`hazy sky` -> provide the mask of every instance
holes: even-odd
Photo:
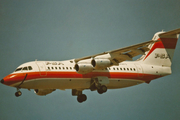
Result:
[[[64,60],[82,57],[139,43],[151,40],[155,33],[162,30],[166,31],[180,28],[180,0],[30,0],[0,0],[0,79],[14,71],[20,64],[31,61],[38,60],[55,60],[59,61]],[[17,89],[0,84],[0,119],[5,120],[41,120],[39,119],[48,120],[68,120],[72,119],[83,120],[130,120],[180,120],[180,76],[179,72],[180,66],[179,62],[180,58],[179,54],[180,50],[180,41],[178,41],[173,61],[172,69],[173,74],[153,81],[149,84],[143,84],[132,87],[106,91],[108,92],[100,96],[96,91],[92,92],[88,90],[84,91],[88,98],[86,102],[79,104],[75,97],[71,96],[71,90],[62,91],[58,90],[46,96],[41,97],[34,94],[33,90],[30,91],[22,89],[22,96],[18,98],[14,96]]]

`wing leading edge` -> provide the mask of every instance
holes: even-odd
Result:
[[[148,45],[153,44],[153,43],[159,41],[157,40],[152,40],[138,44],[127,47],[122,48],[109,51],[108,51],[98,54],[93,55],[80,58],[75,59],[75,63],[78,63],[80,61],[90,59],[109,59],[111,61],[112,65],[117,65],[121,62],[128,60],[132,60],[132,58],[137,56],[140,55],[144,55],[145,52],[149,51]],[[180,28],[176,29],[171,31],[159,33],[159,36],[162,37],[171,36],[175,35],[180,34]]]
[[[171,36],[175,35],[180,34],[180,28],[170,31],[159,34],[160,37]]]

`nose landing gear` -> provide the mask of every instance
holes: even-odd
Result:
[[[22,92],[18,90],[15,94],[16,97],[18,97],[22,95]]]
[[[18,97],[22,95],[22,92],[19,90],[21,85],[22,85],[26,78],[28,74],[27,73],[21,83],[17,86],[17,92],[15,94],[16,97]]]

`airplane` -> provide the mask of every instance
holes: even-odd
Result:
[[[137,85],[143,83],[150,83],[152,80],[172,74],[171,68],[172,60],[177,41],[179,37],[180,32],[180,28],[167,32],[162,31],[155,33],[154,37],[149,41],[127,47],[122,48],[109,51],[98,54],[80,58],[63,61],[34,61],[25,63],[21,65],[12,73],[8,75],[1,80],[1,83],[5,85],[17,88],[17,92],[15,92],[15,96],[18,97],[22,95],[21,88],[31,90],[29,89],[34,89],[34,91],[37,95],[44,96],[51,93],[57,89],[63,90],[68,89],[72,89],[72,96],[77,96],[77,102],[81,103],[87,100],[87,96],[82,91],[88,89],[92,91],[96,91],[100,94],[106,93],[108,89],[117,89]],[[133,61],[133,57],[142,56],[138,59]]]

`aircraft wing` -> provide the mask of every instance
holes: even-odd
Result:
[[[171,36],[175,35],[180,34],[180,28],[170,31],[159,34],[160,37],[167,36]]]
[[[76,64],[77,63],[82,60],[91,59],[109,59],[113,64],[114,65],[118,65],[120,62],[128,60],[132,60],[132,58],[139,55],[143,55],[146,51],[150,51],[149,50],[148,46],[152,43],[157,42],[152,40],[150,41],[149,41],[138,44],[127,47],[122,48],[109,51],[94,55],[89,56],[76,59],[75,60]]]

